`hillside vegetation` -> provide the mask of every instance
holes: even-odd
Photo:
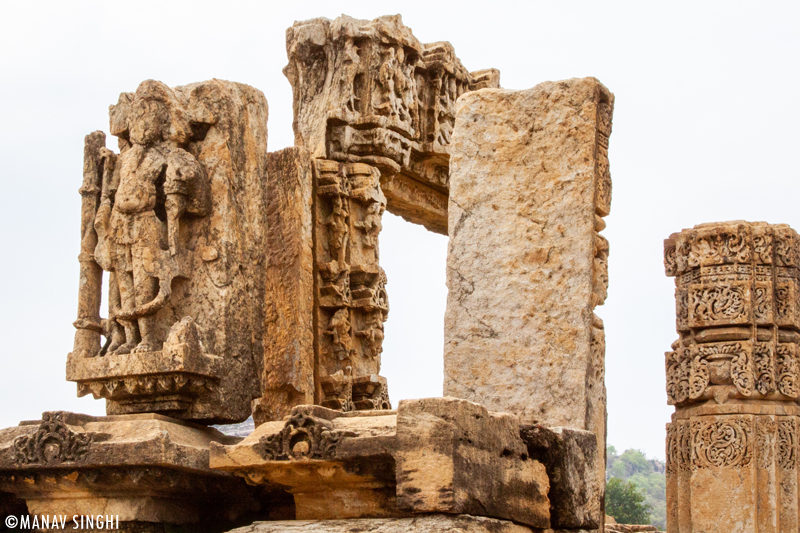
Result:
[[[607,451],[607,460],[606,481],[616,478],[624,482],[632,482],[644,497],[644,503],[651,507],[651,524],[662,530],[666,530],[666,507],[665,464],[655,459],[648,459],[641,451],[631,449],[624,451],[620,456],[614,446],[608,446]]]

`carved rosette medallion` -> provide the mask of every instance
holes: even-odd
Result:
[[[255,449],[264,460],[271,461],[308,460],[332,460],[336,458],[337,449],[342,439],[354,436],[354,433],[340,430],[334,430],[332,422],[324,419],[300,413],[296,413],[289,418],[281,432],[262,437]]]
[[[63,412],[46,412],[43,416],[42,422],[33,434],[20,436],[15,439],[13,444],[15,456],[17,463],[23,465],[41,465],[52,466],[67,462],[76,462],[84,459],[95,434],[75,432],[70,429],[63,420]]]

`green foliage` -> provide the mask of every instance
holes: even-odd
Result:
[[[620,455],[613,446],[608,446],[607,451],[607,480],[606,513],[614,518],[620,523],[633,523],[644,524],[649,523],[658,527],[662,530],[666,529],[666,508],[665,465],[657,460],[648,459],[640,450],[627,450]],[[609,511],[609,503],[608,488],[614,478],[620,483],[627,482],[631,483],[640,490],[643,497],[643,505],[649,506],[649,517],[643,521],[633,522],[622,520]]]
[[[618,478],[614,477],[607,482],[605,495],[606,499],[606,514],[613,517],[619,524],[647,524],[651,521],[650,513],[652,509],[645,501],[645,495],[640,493],[636,485],[632,482],[625,482]]]

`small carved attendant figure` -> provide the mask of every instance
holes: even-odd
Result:
[[[113,182],[104,193],[94,224],[102,238],[95,254],[104,270],[113,271],[119,294],[119,310],[114,317],[125,328],[124,343],[114,338],[106,353],[148,352],[161,350],[161,345],[155,334],[155,314],[170,297],[172,279],[180,274],[178,232],[179,219],[188,211],[201,216],[208,207],[203,205],[205,181],[203,168],[194,157],[179,146],[188,142],[190,129],[179,103],[170,89],[159,81],[147,80],[140,85],[130,103],[127,120],[130,145],[124,149],[119,157]]]
[[[335,255],[340,270],[345,268],[346,255],[349,230],[348,220],[349,216],[346,208],[340,196],[335,196],[333,202],[333,210],[327,223],[330,228],[331,239],[330,243],[331,249],[331,256]]]
[[[337,310],[330,321],[330,329],[325,332],[332,336],[333,353],[341,360],[348,359],[353,348],[352,338],[350,334],[351,324],[350,326],[349,310],[345,308]]]
[[[364,246],[371,248],[377,247],[378,237],[382,228],[382,216],[384,208],[381,203],[376,202],[369,205],[367,216],[366,214],[363,222],[356,223],[355,226],[361,229],[365,232],[364,242]]]
[[[380,311],[370,313],[366,319],[366,329],[358,332],[358,335],[364,337],[365,352],[369,357],[376,358],[382,351],[382,343],[384,338],[383,317],[382,313]]]

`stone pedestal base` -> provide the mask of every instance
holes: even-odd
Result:
[[[236,525],[237,519],[258,509],[252,490],[240,478],[208,468],[209,445],[213,442],[232,444],[241,439],[226,436],[215,430],[153,414],[94,417],[64,412],[47,412],[41,421],[23,422],[19,426],[0,430],[0,490],[24,500],[31,515],[40,517],[57,515],[85,517],[110,516],[120,523],[187,524],[199,522]]]

